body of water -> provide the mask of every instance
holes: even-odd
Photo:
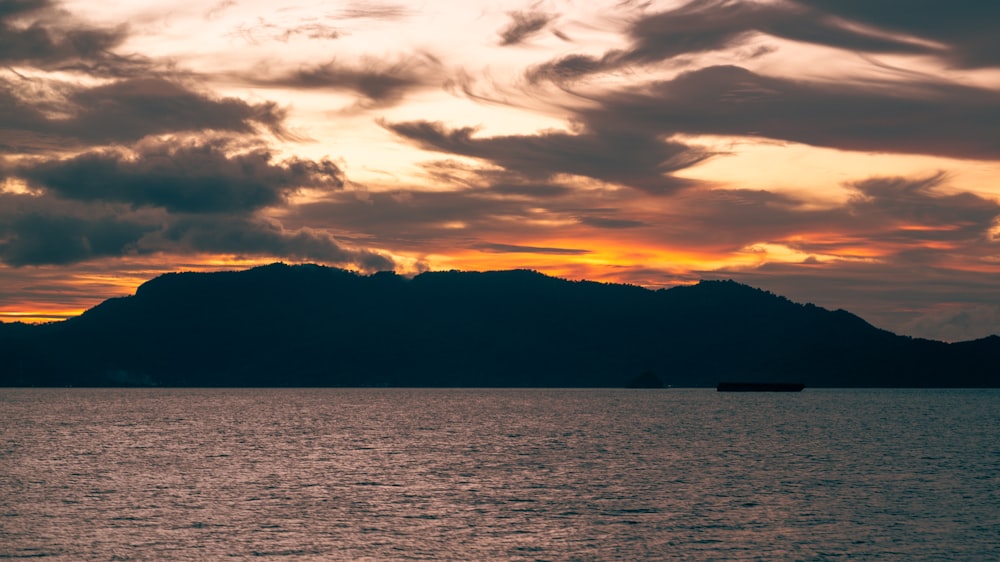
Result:
[[[1000,552],[1000,393],[996,390],[815,390],[795,394],[717,393],[712,390],[381,389],[0,389],[0,557],[64,560],[219,560],[263,557],[330,560],[999,560]]]

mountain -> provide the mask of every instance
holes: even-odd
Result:
[[[623,387],[633,385],[641,373],[673,386],[713,386],[721,380],[797,381],[810,386],[999,387],[1000,337],[953,344],[898,336],[876,328],[848,312],[805,305],[731,281],[704,281],[696,285],[653,291],[635,286],[567,281],[524,270],[488,272],[432,272],[409,279],[390,273],[363,275],[323,266],[275,264],[237,272],[164,274],[138,287],[136,295],[108,300],[74,319],[37,326],[0,324],[0,385],[7,386],[514,386]]]

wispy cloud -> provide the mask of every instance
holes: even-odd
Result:
[[[839,18],[842,26],[859,23],[879,32],[934,42],[941,47],[934,48],[937,54],[957,67],[971,68],[1000,66],[1000,34],[996,33],[995,23],[1000,17],[1000,4],[993,2],[978,2],[973,0],[951,3],[946,6],[932,0],[919,0],[908,2],[904,6],[890,2],[840,2],[836,0],[796,0],[795,4],[820,10]]]
[[[909,3],[906,8],[885,2],[846,3],[829,0],[791,0],[787,2],[765,3],[748,1],[711,0],[688,3],[672,10],[641,14],[626,31],[630,40],[627,47],[610,50],[602,55],[570,54],[534,67],[528,73],[529,79],[536,82],[543,80],[562,81],[578,79],[592,74],[617,70],[627,66],[654,64],[690,55],[735,48],[763,36],[842,49],[855,52],[935,56],[959,67],[980,67],[1000,65],[1000,42],[990,23],[1000,17],[1000,8],[989,2],[967,2],[959,9],[940,10],[931,0]]]
[[[440,88],[445,79],[439,62],[432,56],[426,54],[405,57],[392,61],[375,58],[368,58],[356,64],[349,64],[334,60],[303,67],[291,72],[279,73],[273,76],[247,75],[243,79],[258,85],[298,89],[321,89],[353,92],[360,96],[360,105],[366,107],[384,107],[400,103],[408,92],[428,88]]]
[[[273,23],[260,19],[252,24],[241,24],[230,34],[241,38],[250,44],[257,45],[269,41],[274,41],[282,43],[286,43],[295,38],[303,38],[317,40],[330,40],[337,39],[342,35],[342,31],[332,25],[319,22],[310,22],[287,26]]]
[[[508,46],[520,44],[532,36],[544,30],[550,23],[556,19],[556,15],[535,11],[515,11],[509,13],[510,21],[499,33],[501,40],[501,45]]]
[[[550,255],[581,255],[591,253],[587,250],[545,247],[525,246],[517,245],[489,243],[481,243],[474,246],[475,248],[486,252],[505,253],[524,253]]]
[[[557,131],[542,132],[536,135],[520,135],[477,137],[475,129],[467,127],[451,129],[440,123],[419,121],[402,123],[385,123],[386,128],[426,149],[483,159],[514,172],[533,178],[548,178],[560,173],[584,176],[598,180],[626,185],[651,192],[667,192],[691,186],[694,182],[669,175],[711,157],[710,153],[680,143],[663,140],[654,135],[631,132],[618,132],[613,129],[594,130],[575,134]]]
[[[885,82],[849,83],[824,83],[766,76],[735,66],[714,66],[684,73],[673,79],[598,96],[596,106],[581,111],[582,119],[596,127],[612,125],[650,135],[677,133],[756,136],[848,150],[927,154],[964,158],[994,159],[1000,157],[995,132],[1000,125],[1000,99],[993,90],[944,82],[914,82],[904,85]]]
[[[400,4],[373,2],[365,1],[367,2],[352,2],[346,7],[336,13],[336,17],[347,19],[366,19],[385,20],[389,21],[401,19],[411,14],[412,10],[407,8],[405,4]]]

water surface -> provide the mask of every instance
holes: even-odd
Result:
[[[199,560],[261,557],[364,560],[600,560],[623,559],[748,560],[1000,560],[1000,392],[993,390],[813,390],[795,394],[721,394],[709,390],[383,389],[0,389],[0,558],[35,557],[56,560]]]

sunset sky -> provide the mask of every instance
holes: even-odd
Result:
[[[429,0],[403,3],[258,0],[90,1],[0,0],[0,320],[46,320],[74,315],[165,271],[236,269],[275,261],[320,263],[364,272],[527,268],[566,278],[629,283],[658,288],[728,277],[796,300],[854,312],[879,327],[906,335],[956,341],[1000,332],[1000,2],[827,0],[651,2]]]

